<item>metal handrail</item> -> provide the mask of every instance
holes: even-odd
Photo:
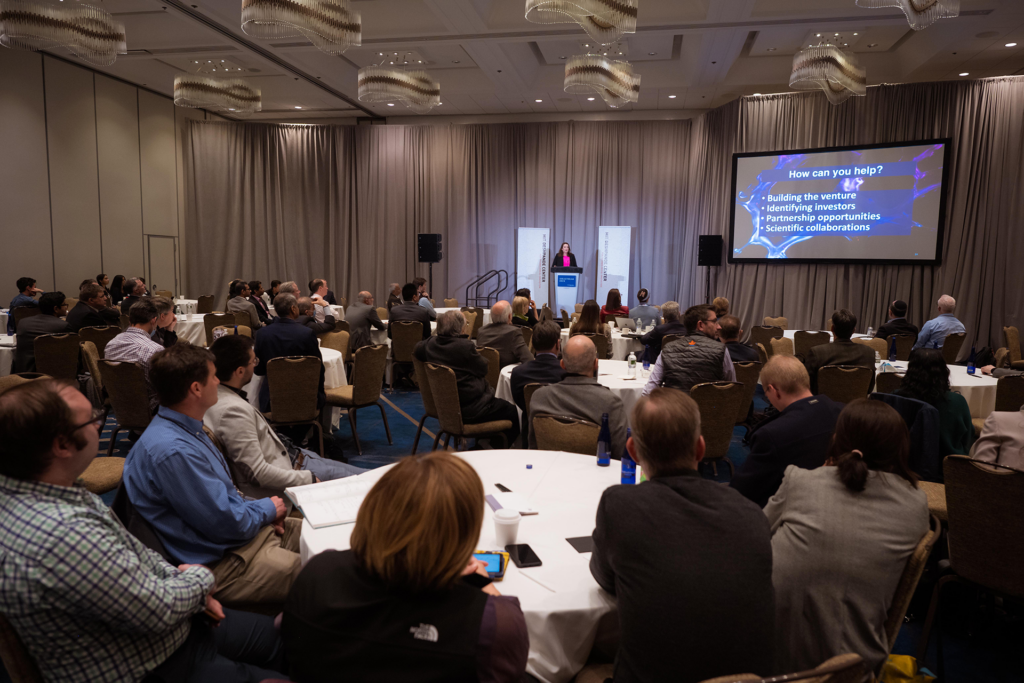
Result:
[[[466,306],[479,306],[482,299],[484,307],[490,307],[492,303],[497,301],[501,292],[508,287],[509,279],[509,275],[507,271],[503,270],[492,269],[470,282],[466,287]],[[487,283],[497,277],[494,289],[489,291],[483,296],[480,295],[480,289]],[[474,296],[470,296],[470,289],[473,289]],[[504,276],[504,284],[501,277]]]

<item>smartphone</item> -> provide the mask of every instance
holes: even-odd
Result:
[[[483,562],[486,564],[485,570],[491,579],[497,581],[503,579],[509,558],[508,553],[497,551],[478,551],[473,554],[474,558]]]
[[[511,561],[519,568],[526,568],[540,566],[542,565],[541,560],[528,544],[516,544],[514,545],[507,545],[505,549],[509,554]]]

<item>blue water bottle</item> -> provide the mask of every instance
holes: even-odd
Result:
[[[649,377],[650,371],[650,349],[649,345],[645,345],[645,350],[643,355],[642,364],[644,375],[645,377]]]
[[[621,484],[636,484],[636,464],[629,453],[628,448],[624,448],[624,451],[621,457]],[[627,442],[631,435],[631,429],[627,428]]]
[[[608,413],[603,413],[602,418],[602,422],[597,444],[597,450],[596,454],[598,466],[606,467],[610,465],[611,440],[610,436],[609,417]]]
[[[889,351],[888,359],[890,363],[897,361],[897,350],[896,339],[894,335],[891,343]]]
[[[968,374],[974,375],[976,371],[976,355],[975,346],[972,346],[970,354],[968,361],[967,370]]]

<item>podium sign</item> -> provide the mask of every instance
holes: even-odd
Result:
[[[549,303],[549,286],[550,228],[535,228],[519,227],[517,237],[516,290],[527,288],[531,290],[531,295],[537,306],[538,310]]]
[[[609,290],[619,288],[623,305],[630,308],[631,300],[629,293],[631,254],[631,244],[632,228],[628,226],[600,226],[598,234],[598,256],[596,300],[601,306],[605,304]]]
[[[582,269],[577,267],[552,267],[552,274],[555,281],[555,307],[553,312],[557,317],[562,309],[566,310],[570,315],[575,312],[575,305],[577,301],[577,293]]]

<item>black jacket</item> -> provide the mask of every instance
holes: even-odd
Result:
[[[259,320],[264,326],[270,322],[271,318],[269,310],[261,297],[251,295],[247,300],[255,306]]]
[[[524,389],[527,384],[533,383],[552,384],[560,382],[564,377],[566,373],[561,367],[558,359],[554,354],[544,353],[537,355],[535,359],[519,365],[512,370],[510,380],[511,392],[515,405],[525,413],[525,406]]]
[[[17,327],[16,348],[13,366],[13,373],[30,372],[35,372],[36,368],[34,352],[34,343],[36,338],[43,335],[69,333],[73,331],[66,321],[52,315],[39,314],[22,319]]]
[[[287,356],[312,356],[322,360],[320,349],[315,335],[312,330],[289,318],[279,318],[272,324],[260,329],[255,337],[255,353],[259,360],[254,374],[265,377],[267,364],[272,359]],[[265,412],[271,411],[268,381],[263,381],[260,386],[259,395],[260,411]],[[317,407],[322,408],[327,401],[324,387],[325,373],[322,363],[319,378]]]
[[[120,313],[124,315],[128,315],[130,310],[131,306],[140,301],[142,297],[132,295],[124,298],[120,304]]]
[[[560,251],[555,254],[552,264],[553,267],[563,267],[563,261],[561,252]],[[575,255],[571,251],[568,255],[570,262],[570,267],[578,267]]]
[[[300,324],[312,330],[317,335],[323,334],[329,332],[334,331],[335,327],[335,319],[333,315],[326,315],[323,323],[317,322],[314,316],[300,315],[295,320]]]
[[[84,327],[119,325],[121,313],[115,308],[106,308],[99,311],[94,310],[83,301],[79,302],[67,315],[66,320],[72,331],[77,332]]]
[[[896,318],[887,322],[880,327],[874,337],[885,339],[890,335],[913,335],[915,339],[915,344],[919,332],[919,328],[911,323],[905,318]]]
[[[394,306],[389,313],[388,330],[387,335],[389,339],[393,339],[391,327],[392,323],[403,321],[410,321],[422,323],[422,339],[425,340],[431,336],[432,332],[430,311],[414,302],[403,302],[402,304]]]
[[[649,359],[652,365],[655,363],[661,351],[663,337],[670,334],[675,335],[686,336],[687,332],[684,324],[680,322],[672,322],[659,325],[639,339],[640,343],[650,347],[650,355]]]
[[[758,351],[749,345],[736,341],[726,343],[726,347],[733,362],[747,362],[751,361],[760,362],[760,357]]]
[[[459,402],[464,420],[472,420],[482,413],[494,397],[494,392],[487,380],[489,365],[487,360],[479,354],[473,341],[464,336],[454,337],[432,336],[416,345],[413,355],[420,361],[449,367],[454,370],[458,386]]]
[[[872,373],[868,393],[873,392],[875,381],[875,352],[871,347],[848,340],[839,340],[826,344],[822,344],[814,347],[808,352],[804,363],[810,376],[811,385],[810,389],[813,394],[818,394],[817,375],[819,369],[827,365],[845,365],[865,367],[870,368]]]

